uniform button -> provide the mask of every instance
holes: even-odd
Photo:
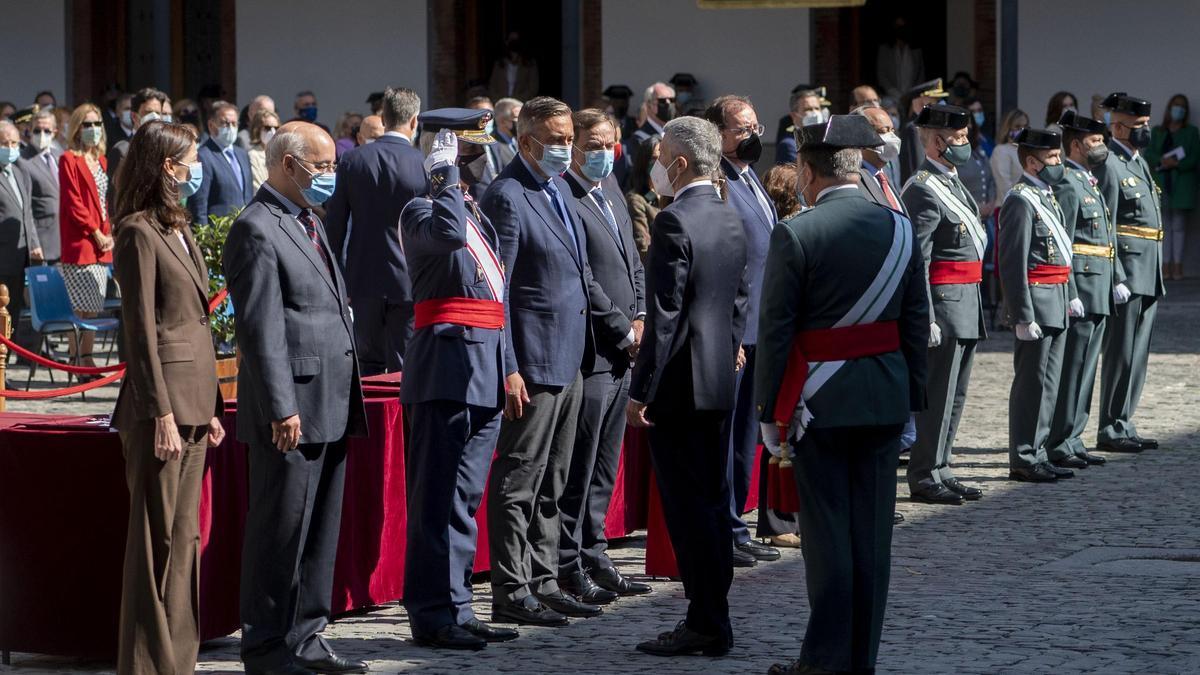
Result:
[[[200,324],[203,325],[208,325],[209,321],[208,317],[207,316],[200,318]]]
[[[345,353],[346,356],[351,356],[353,353],[353,351],[351,350],[346,350]]]
[[[586,311],[586,309],[581,309],[580,312],[581,315],[584,315]]]

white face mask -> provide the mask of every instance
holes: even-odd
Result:
[[[674,197],[675,191],[672,182],[668,176],[668,167],[662,165],[660,160],[656,160],[651,170],[650,175],[652,186],[658,195],[668,197]],[[676,162],[672,161],[671,166]]]
[[[818,124],[824,122],[824,117],[820,110],[804,112],[801,123],[802,126],[806,126]]]
[[[260,132],[260,141],[263,146],[267,146],[274,137],[276,133],[276,130],[265,130]]]
[[[54,138],[54,134],[48,130],[33,130],[30,135],[30,145],[40,152],[50,147]]]
[[[159,120],[163,117],[159,113],[153,112],[149,112],[140,117],[138,123],[139,129],[141,126],[153,121]]]
[[[881,136],[882,140],[884,141],[884,145],[877,149],[877,152],[884,163],[889,163],[898,157],[901,149],[901,139],[893,132],[889,132]]]

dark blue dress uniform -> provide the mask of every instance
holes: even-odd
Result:
[[[411,427],[408,443],[408,521],[404,597],[414,636],[419,640],[433,640],[441,628],[474,620],[470,579],[476,552],[476,515],[497,441],[504,402],[503,275],[496,232],[481,211],[462,193],[457,165],[433,169],[431,180],[432,198],[414,198],[401,212],[400,232],[413,289],[415,329],[408,346],[401,396]]]

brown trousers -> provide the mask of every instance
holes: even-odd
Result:
[[[199,646],[198,602],[199,566],[199,532],[198,511],[205,461],[207,427],[179,426],[184,449],[180,460],[162,462],[154,456],[154,421],[148,420],[120,432],[126,465],[126,477],[130,495],[130,512],[124,563],[117,673],[126,674],[186,675],[194,672]]]

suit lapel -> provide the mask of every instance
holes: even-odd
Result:
[[[313,247],[312,242],[300,233],[304,228],[297,218],[291,215],[281,208],[278,215],[280,228],[310,262],[329,286],[340,299],[336,282],[331,276],[330,270]],[[325,239],[324,233],[321,239]]]
[[[201,276],[194,257],[184,250],[183,244],[174,232],[165,232],[159,227],[155,227],[167,247],[186,268],[206,306],[207,304],[207,290]],[[189,246],[193,252],[197,250],[194,241],[190,241]]]
[[[571,182],[579,187],[584,193],[581,200],[603,229],[618,247],[618,250],[623,250],[623,245],[617,234],[609,224],[607,219],[598,205],[593,195],[589,190],[588,186],[579,183],[574,176],[568,175]],[[614,216],[615,219],[615,210],[613,210]]]
[[[550,203],[549,195],[539,188],[537,179],[529,172],[522,160],[515,158],[513,162],[520,161],[519,170],[525,175],[521,182],[525,190],[526,200],[545,222],[550,230],[570,253],[573,261],[582,269],[582,264],[571,236],[564,228],[574,227],[572,222],[561,223],[559,217],[554,214],[556,210]]]

